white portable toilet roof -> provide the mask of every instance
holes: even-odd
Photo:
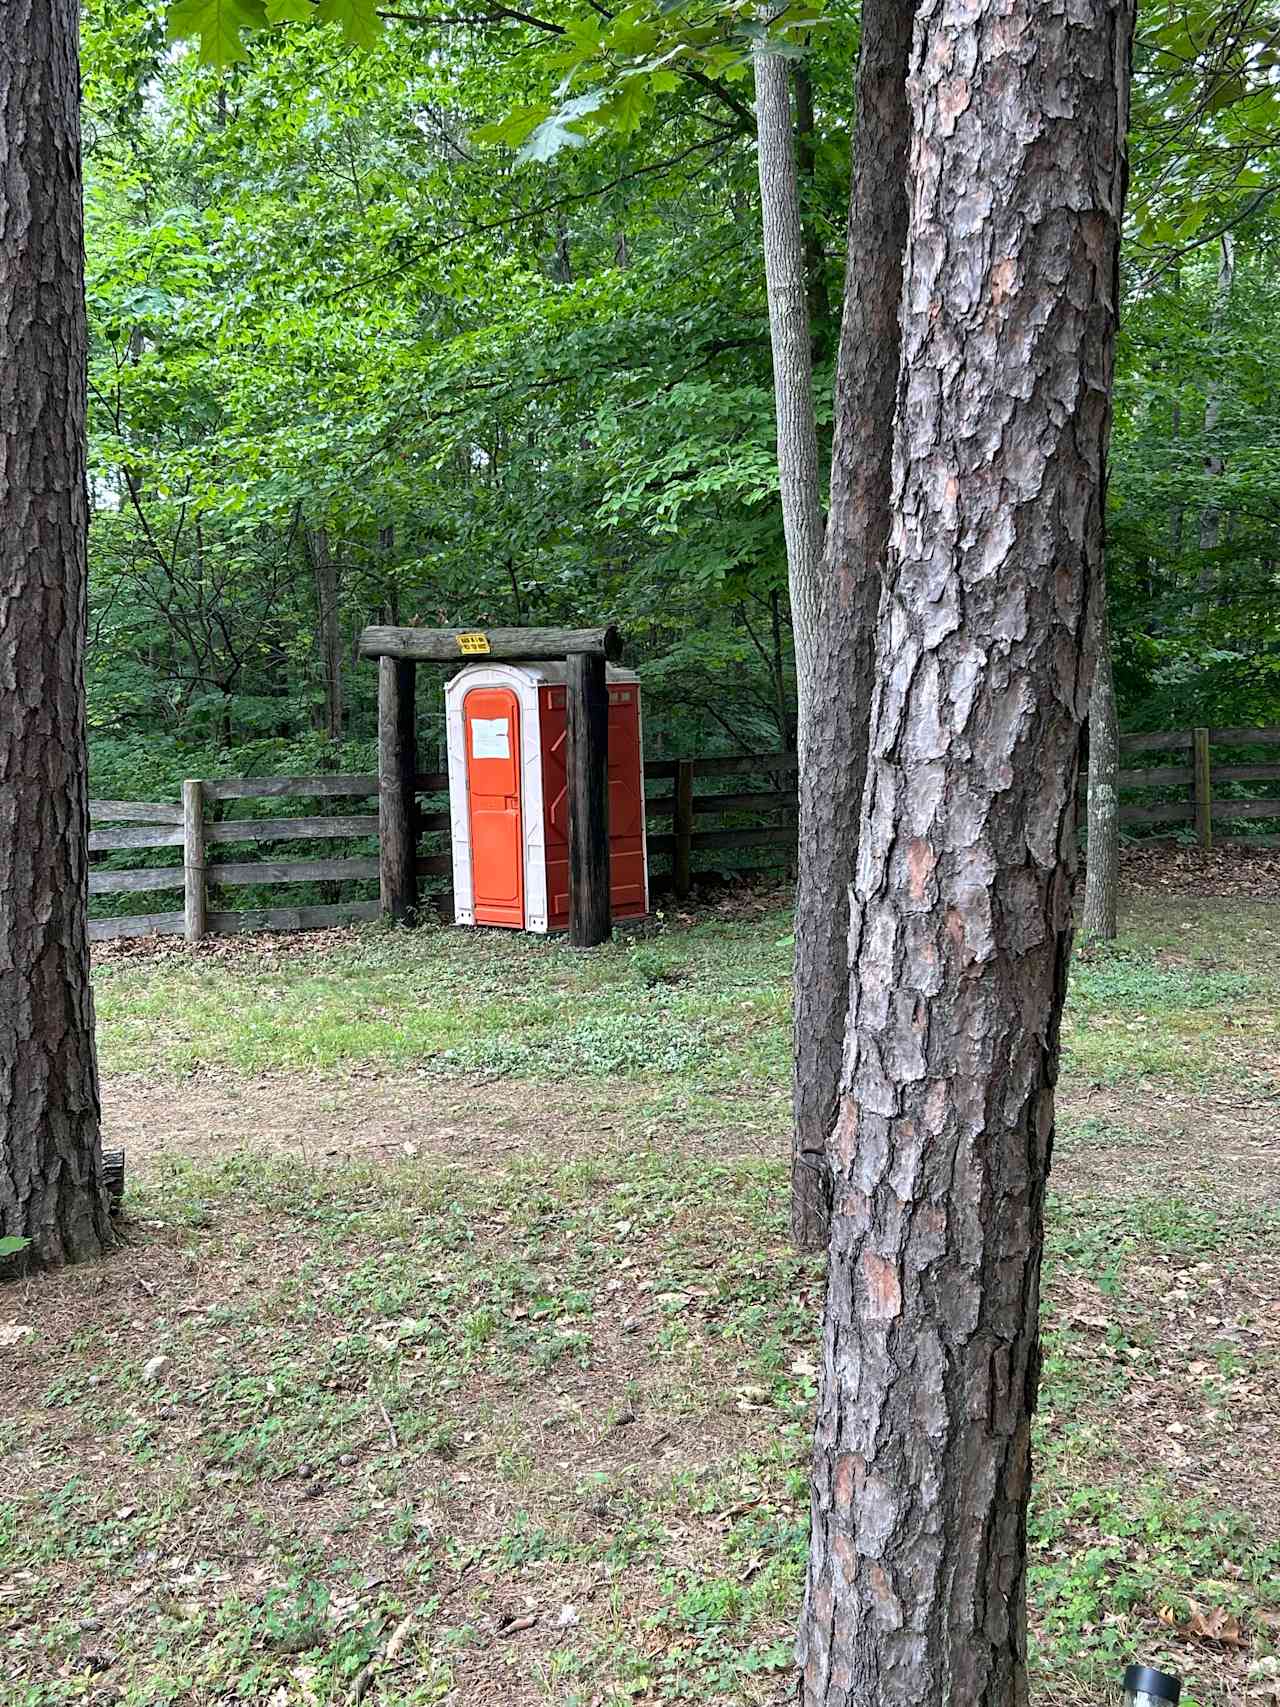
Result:
[[[471,685],[473,676],[486,671],[489,680],[517,681],[541,685],[563,685],[567,679],[567,664],[563,661],[508,662],[477,658],[464,666],[449,679],[445,688],[446,699],[451,698],[457,689]],[[606,665],[606,681],[613,684],[638,683],[640,679],[636,672],[610,663]]]

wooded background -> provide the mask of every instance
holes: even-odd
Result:
[[[377,671],[355,660],[355,638],[367,621],[558,625],[615,617],[644,676],[649,757],[778,750],[794,741],[794,664],[781,517],[753,118],[735,74],[631,87],[633,111],[532,169],[516,162],[516,142],[539,151],[555,57],[603,51],[559,20],[497,10],[422,32],[396,25],[358,54],[335,26],[253,32],[246,59],[219,70],[166,43],[160,0],[88,0],[84,21],[92,497],[89,699],[95,796],[174,799],[181,778],[372,769]],[[1280,229],[1264,162],[1280,126],[1275,89],[1244,28],[1235,47],[1197,27],[1195,6],[1143,19],[1137,51],[1133,191],[1110,493],[1109,599],[1122,726],[1134,731],[1280,722],[1280,655],[1275,578],[1280,532],[1280,403],[1272,378]],[[818,29],[792,77],[824,471],[847,207],[854,23],[837,15]],[[421,722],[426,757],[440,732],[430,693]]]

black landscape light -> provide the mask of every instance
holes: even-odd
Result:
[[[125,1183],[125,1150],[103,1150],[103,1182],[107,1195],[111,1215],[117,1215],[121,1212]]]
[[[1123,1707],[1176,1707],[1181,1693],[1181,1678],[1137,1663],[1127,1667],[1124,1676]]]

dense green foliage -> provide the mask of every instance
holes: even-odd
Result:
[[[371,735],[373,670],[354,661],[353,638],[365,622],[621,621],[647,681],[649,745],[656,751],[776,746],[788,735],[792,682],[750,105],[750,13],[636,6],[615,15],[561,0],[537,18],[495,7],[412,21],[339,0],[164,6],[161,0],[87,0],[85,39],[93,492],[90,702],[96,788],[221,769],[249,742],[255,768],[339,761],[314,744]],[[1129,724],[1280,721],[1280,650],[1273,595],[1280,509],[1280,422],[1267,368],[1280,271],[1263,167],[1279,128],[1270,6],[1244,3],[1228,21],[1201,4],[1154,10],[1139,43],[1133,224],[1111,500],[1116,641],[1123,714]],[[820,397],[828,397],[840,299],[856,23],[836,11],[807,36],[815,123],[801,150],[807,221],[821,265],[811,279]],[[1222,292],[1216,231],[1234,226],[1235,278]],[[189,44],[166,45],[166,31],[204,34],[207,65]]]

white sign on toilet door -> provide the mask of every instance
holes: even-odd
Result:
[[[510,724],[507,718],[486,719],[475,718],[471,720],[472,742],[472,756],[477,759],[510,759]]]

